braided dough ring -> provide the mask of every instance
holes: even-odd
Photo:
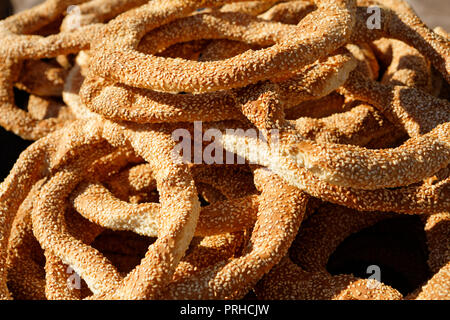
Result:
[[[7,278],[6,269],[7,250],[6,250],[13,220],[21,204],[27,196],[33,186],[40,180],[48,175],[50,171],[64,165],[67,160],[73,157],[74,153],[82,155],[84,151],[83,146],[84,145],[73,147],[68,154],[66,149],[69,134],[72,132],[82,131],[83,123],[75,122],[58,131],[54,132],[39,140],[33,144],[23,152],[14,166],[9,176],[4,180],[0,186],[0,249],[0,286],[0,298],[4,299],[11,298],[6,285]],[[86,137],[90,137],[89,133]],[[89,130],[89,127],[84,128]]]
[[[203,239],[194,250],[190,249],[190,253],[181,261],[177,268],[174,278],[187,273],[227,258],[235,252],[240,246],[242,236],[236,233],[227,235],[217,232],[217,236],[210,236]],[[237,198],[255,190],[249,189],[246,176],[245,171],[238,171],[233,168],[219,166],[219,167],[210,167],[198,166],[191,168],[198,188],[199,181],[212,184],[219,190],[223,190],[228,199]],[[151,189],[154,185],[152,171],[148,164],[142,164],[121,172],[116,176],[111,177],[107,184],[115,187],[113,189],[118,192],[121,198],[126,198],[130,196],[129,192],[133,193]],[[221,232],[226,232],[227,225],[223,226],[223,219],[228,220],[227,214],[228,212],[227,208],[221,205],[217,205],[217,211],[220,211],[220,217],[218,214],[215,222],[209,222],[204,219],[206,223],[210,223],[213,228],[219,228]],[[250,220],[248,227],[251,227],[256,219],[257,205],[255,205],[253,214],[249,216]],[[225,181],[233,182],[233,180],[239,180],[242,188],[234,185],[231,189]],[[78,207],[76,203],[80,197],[84,197],[83,193],[82,195],[75,195],[75,206]],[[197,223],[197,231],[202,228],[201,217],[198,225]],[[234,223],[242,228],[240,219]],[[203,208],[204,210],[217,204],[213,203],[211,205]],[[211,230],[206,231],[212,235]],[[248,217],[241,217],[248,220]],[[218,227],[221,225],[226,228]]]
[[[78,300],[81,298],[82,294],[81,288],[69,285],[72,277],[72,273],[66,264],[50,250],[44,250],[45,258],[45,295],[48,300]],[[66,227],[69,233],[74,237],[76,237],[84,243],[90,244],[103,230],[102,228],[82,218],[75,212],[69,209],[65,216]]]
[[[269,171],[264,169],[255,169],[255,183],[261,191],[261,201],[259,207],[258,217],[249,243],[245,248],[241,256],[229,259],[210,266],[193,274],[189,273],[183,277],[178,278],[170,283],[166,291],[162,293],[161,298],[166,299],[238,299],[243,297],[265,273],[269,271],[285,254],[292,241],[303,218],[308,197],[304,193],[297,189],[289,186]]]
[[[450,41],[444,37],[430,29],[425,25],[406,1],[400,0],[361,0],[356,3],[358,3],[356,25],[352,37],[352,41],[356,42],[360,41],[369,42],[385,37],[392,38],[403,41],[418,50],[426,57],[443,76],[450,83]],[[369,30],[366,23],[369,16],[368,6],[378,6],[381,10],[381,28]]]
[[[89,75],[83,83],[80,92],[81,99],[92,113],[96,113],[113,120],[123,120],[144,123],[160,122],[197,121],[214,121],[245,118],[236,110],[243,107],[244,97],[250,95],[255,90],[254,85],[239,89],[194,95],[186,94],[178,95],[133,88],[118,84],[111,84],[107,81]],[[353,57],[347,52],[337,52],[332,56],[305,68],[292,78],[278,83],[280,93],[287,108],[294,106],[303,101],[320,98],[336,89],[345,82],[350,72],[356,66]],[[65,92],[77,92],[77,83],[81,83],[80,77],[74,83],[73,88],[66,88]],[[309,89],[310,84],[314,86],[313,90]],[[258,84],[257,88],[263,86]]]
[[[373,41],[384,37],[397,39],[406,43],[420,51],[425,57],[429,59],[436,69],[442,74],[446,81],[450,83],[450,43],[448,34],[444,32],[430,30],[421,20],[407,2],[403,0],[358,0],[357,5],[355,26],[351,38],[351,43],[357,43],[364,42],[369,43]],[[270,14],[271,9],[265,14],[259,16],[263,18],[273,18],[275,14],[275,21],[287,23],[296,23],[304,17],[305,11],[308,12],[318,8],[314,4],[310,2],[306,4],[302,1],[291,1],[279,4],[273,7],[274,15]],[[371,6],[375,6],[381,9],[381,24],[380,28],[368,29],[367,22],[372,12],[367,9]],[[275,13],[279,10],[283,15],[279,20]]]
[[[160,203],[130,203],[119,199],[100,182],[86,182],[80,184],[72,195],[72,202],[75,209],[85,218],[105,228],[116,230],[126,230],[150,237],[156,237],[158,228],[158,218],[161,208]],[[252,226],[256,220],[259,202],[259,196],[247,194],[243,191],[249,187],[233,183],[233,179],[240,181],[242,177],[238,174],[229,172],[226,177],[227,184],[232,184],[233,188],[223,186],[219,189],[215,185],[209,167],[198,172],[192,171],[196,185],[201,181],[216,187],[222,194],[227,195],[228,199],[216,202],[201,208],[199,220],[196,227],[195,236],[207,236],[233,232],[244,230]],[[151,188],[155,183],[153,174],[148,164],[136,166],[130,173],[124,172],[128,183],[139,184],[139,188],[147,188],[147,183]],[[232,197],[234,188],[239,191],[239,198]],[[129,189],[122,181],[121,188]],[[129,180],[130,175],[135,176],[135,181]],[[96,200],[97,206],[90,205]],[[121,192],[123,199],[125,193]],[[144,186],[142,180],[146,181]],[[115,183],[111,181],[107,183]]]
[[[45,37],[37,36],[28,34],[55,20],[73,1],[65,0],[48,0],[42,5],[10,17],[0,22],[0,36],[4,45],[0,48],[0,98],[1,110],[0,125],[25,139],[35,140],[63,126],[65,122],[60,119],[51,119],[39,120],[33,119],[31,115],[16,106],[14,100],[13,85],[19,80],[21,60],[38,59],[55,57],[60,54],[67,54],[77,52],[82,49],[89,47],[93,33],[101,27],[94,25],[83,28],[72,33],[62,33]],[[83,1],[74,1],[78,4]]]
[[[69,264],[86,282],[94,294],[93,298],[120,298],[124,299],[151,298],[162,285],[169,280],[174,269],[187,247],[193,234],[199,211],[199,206],[193,182],[185,165],[174,165],[170,160],[170,151],[160,152],[168,149],[166,143],[173,143],[163,132],[149,131],[134,135],[113,124],[101,124],[93,121],[90,136],[99,137],[103,134],[119,146],[123,145],[124,141],[128,141],[155,169],[155,177],[160,190],[162,207],[158,229],[158,240],[151,246],[141,264],[123,279],[111,264],[95,250],[70,236],[65,230],[58,215],[64,205],[64,200],[75,186],[83,179],[81,174],[89,163],[83,159],[79,159],[69,164],[62,170],[54,174],[41,191],[38,204],[33,211],[33,219],[34,233],[44,248],[50,250],[64,262]],[[155,153],[140,145],[142,133],[149,138],[153,135]],[[123,137],[128,134],[128,138]]]
[[[293,160],[286,157],[280,157],[280,153],[273,150],[264,142],[248,137],[224,133],[221,142],[226,149],[248,159],[252,163],[258,163],[270,169],[289,183],[320,199],[361,211],[388,211],[402,213],[413,213],[417,214],[442,212],[450,210],[450,178],[439,180],[434,184],[425,183],[392,189],[364,190],[355,188],[338,186],[321,180],[306,169],[300,166]]]
[[[77,300],[84,296],[89,296],[93,294],[87,287],[81,288],[71,285],[73,269],[69,269],[70,267],[63,262],[59,257],[53,254],[51,250],[44,250],[46,260],[45,267],[45,294],[47,299],[52,300]],[[96,161],[89,169],[89,176],[93,178],[104,176],[118,170],[122,167],[130,164],[135,161],[141,161],[130,151],[125,149],[123,150],[119,149],[108,155]],[[94,240],[103,230],[103,228],[90,222],[82,217],[71,208],[66,213],[64,219],[67,225],[67,230],[72,237],[80,239],[84,244],[91,244]]]
[[[392,122],[407,132],[410,137],[416,137],[428,133],[439,125],[448,123],[450,120],[450,103],[446,100],[437,98],[419,89],[412,87],[401,86],[389,84],[383,84],[369,79],[362,74],[360,70],[356,69],[351,74],[344,86],[343,93],[351,96],[356,99],[364,101],[374,106],[388,118]],[[393,75],[400,73],[398,72]]]
[[[28,299],[45,300],[45,272],[40,262],[41,250],[39,244],[33,236],[31,218],[31,211],[33,207],[33,202],[45,180],[46,179],[42,179],[35,184],[21,205],[14,220],[11,231],[8,244],[7,274],[8,286],[14,298],[23,300]]]
[[[354,22],[355,1],[317,1],[319,9],[304,19],[293,33],[283,42],[255,52],[249,51],[224,61],[203,63],[176,59],[170,59],[143,54],[136,51],[142,36],[158,26],[169,22],[192,11],[201,6],[216,5],[223,1],[203,1],[199,3],[191,1],[161,1],[157,0],[139,8],[139,11],[131,11],[120,16],[108,24],[106,36],[95,45],[95,54],[91,67],[96,75],[128,85],[141,88],[173,92],[208,92],[239,87],[278,75],[289,74],[292,70],[296,70],[339,48],[350,37]],[[317,21],[327,28],[315,28]],[[135,73],[135,65],[140,65],[140,73]]]
[[[319,144],[306,140],[296,134],[295,126],[284,119],[283,106],[280,101],[278,88],[273,84],[265,84],[252,91],[251,96],[243,96],[242,111],[256,127],[267,134],[267,130],[279,130],[279,137],[275,144],[273,153],[279,153],[278,157],[289,158],[300,166],[305,168],[321,180],[340,186],[369,190],[409,185],[420,181],[432,175],[450,163],[450,123],[446,122],[436,126],[429,132],[420,136],[414,136],[398,148],[375,150],[364,149],[360,147],[327,143]],[[231,152],[236,152],[226,146],[224,147]],[[236,142],[243,137],[234,137]],[[275,165],[274,160],[269,160]],[[242,155],[248,157],[252,155]],[[269,137],[269,141],[273,138]]]
[[[345,187],[369,190],[409,185],[420,181],[432,175],[450,163],[450,123],[446,122],[438,125],[429,132],[423,135],[413,137],[398,148],[375,150],[371,150],[349,145],[341,145],[328,143],[318,144],[304,139],[296,133],[295,126],[285,120],[279,90],[275,84],[266,83],[253,89],[250,95],[240,95],[242,111],[253,124],[266,135],[269,130],[279,130],[279,136],[273,147],[273,153],[280,153],[276,157],[289,158],[300,166],[305,168],[318,178],[326,182]],[[224,147],[229,151],[236,152],[231,145]],[[229,137],[237,142],[244,137]],[[277,166],[274,160],[268,159],[273,165]],[[246,154],[241,156],[249,157],[253,155]],[[259,161],[253,157],[252,161]],[[273,138],[269,137],[268,142]],[[261,162],[254,162],[263,165]]]

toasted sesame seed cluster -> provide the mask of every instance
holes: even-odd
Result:
[[[0,21],[0,126],[33,143],[20,156],[7,178],[0,185],[0,298],[65,300],[84,299],[351,299],[355,300],[450,299],[450,37],[441,27],[431,31],[404,0],[259,0],[47,0],[43,4]],[[369,275],[335,266],[341,260],[362,264]],[[371,240],[360,241],[357,251],[347,242],[362,233]]]

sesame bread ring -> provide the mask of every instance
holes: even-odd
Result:
[[[278,75],[287,74],[309,64],[342,46],[350,36],[353,28],[355,5],[354,1],[316,1],[319,9],[308,16],[297,26],[297,32],[293,32],[286,40],[271,47],[254,52],[248,51],[233,58],[222,61],[205,63],[158,57],[139,53],[137,49],[142,37],[151,30],[185,15],[201,6],[216,5],[223,1],[202,1],[201,3],[177,0],[178,1],[153,1],[135,11],[130,11],[109,22],[105,36],[95,44],[95,54],[91,67],[96,75],[134,87],[170,92],[189,92],[193,93],[208,92],[239,87]],[[139,74],[135,72],[135,64],[140,66]],[[321,29],[315,25],[320,21]]]

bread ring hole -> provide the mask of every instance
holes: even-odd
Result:
[[[424,225],[419,216],[401,216],[379,222],[374,225],[348,237],[341,243],[330,257],[326,267],[329,272],[334,275],[343,274],[352,274],[360,278],[373,278],[374,273],[369,266],[376,266],[379,271],[380,281],[396,289],[404,295],[409,294],[426,282],[432,276],[427,264],[428,254]]]
[[[98,236],[91,245],[94,248],[98,250],[116,266],[116,267],[120,273],[127,274],[140,264],[145,255],[149,246],[155,242],[157,238],[142,236],[130,231],[115,231],[107,229]]]
[[[9,175],[10,171],[16,162],[19,156],[32,142],[24,140],[18,136],[11,132],[5,130],[4,128],[0,127],[0,144],[4,147],[2,151],[2,156],[0,170],[0,180],[2,181]]]
[[[27,111],[28,102],[30,97],[30,94],[23,90],[17,89],[19,88],[14,87],[13,92],[14,90],[14,97],[15,105],[19,108],[25,111]]]

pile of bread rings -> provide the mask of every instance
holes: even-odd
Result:
[[[269,299],[450,299],[450,37],[441,27],[430,31],[404,0],[228,1],[224,0],[47,0],[43,4],[0,21],[0,125],[24,139],[35,141],[20,156],[7,178],[0,184],[0,298],[5,299]],[[329,273],[326,263],[345,239],[384,220],[405,215],[421,216],[429,277],[411,292],[401,292],[381,279]],[[173,155],[177,145],[173,133],[180,129],[195,134],[201,122],[201,135],[216,129],[214,144],[237,160],[227,164],[204,161],[175,161]],[[200,141],[200,153],[211,152],[205,140]],[[25,107],[16,104],[19,93],[27,97]],[[260,136],[237,133],[254,129]]]

